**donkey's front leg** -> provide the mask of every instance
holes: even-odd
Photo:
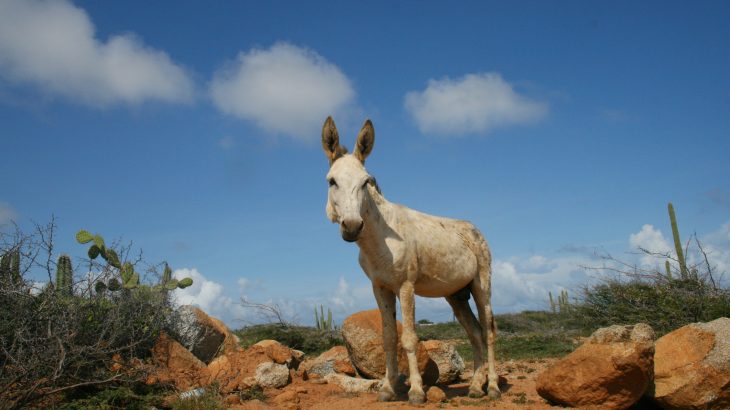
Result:
[[[402,344],[406,352],[409,368],[409,378],[411,387],[408,394],[410,403],[415,404],[420,404],[425,402],[426,397],[423,389],[422,380],[418,367],[416,351],[418,344],[418,338],[415,329],[415,309],[414,286],[412,282],[405,282],[401,287],[399,293],[403,323]]]
[[[373,290],[381,315],[383,327],[383,345],[386,356],[386,373],[378,397],[378,401],[389,401],[395,399],[395,389],[398,378],[397,355],[397,331],[396,324],[395,295],[392,291],[373,285]]]

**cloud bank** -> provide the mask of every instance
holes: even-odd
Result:
[[[246,53],[242,52],[235,61],[216,73],[210,85],[210,94],[214,103],[221,111],[239,118],[253,122],[259,127],[271,133],[281,134],[298,139],[312,141],[319,137],[322,123],[327,116],[339,114],[354,101],[355,93],[350,81],[339,68],[312,50],[281,42],[268,49],[253,49]]]
[[[13,84],[31,84],[45,94],[62,96],[71,101],[94,106],[105,106],[116,103],[135,104],[150,100],[177,103],[191,102],[193,98],[193,84],[183,68],[171,61],[166,53],[147,46],[133,34],[116,35],[103,42],[96,38],[94,26],[86,12],[67,1],[3,0],[0,4],[0,79]]]
[[[512,86],[497,73],[468,74],[458,79],[445,78],[438,80],[430,79],[425,90],[408,92],[405,97],[404,106],[416,123],[421,132],[425,134],[452,135],[460,135],[472,133],[484,134],[498,127],[533,122],[546,116],[548,112],[548,105],[542,102],[534,101],[515,92]]]
[[[331,309],[336,323],[340,324],[344,318],[357,311],[377,308],[370,282],[361,275],[341,277],[327,289],[317,290],[313,295],[310,289],[303,289],[302,297],[286,297],[266,291],[252,280],[242,277],[237,279],[238,295],[230,294],[232,288],[208,279],[195,269],[179,269],[174,272],[174,278],[192,277],[194,281],[193,287],[175,291],[178,304],[196,304],[210,314],[223,320],[231,326],[240,325],[240,321],[254,323],[265,319],[255,310],[244,308],[237,299],[257,287],[255,302],[277,305],[285,320],[311,325],[313,321],[312,309],[321,305],[326,309]],[[600,269],[604,267],[626,269],[626,266],[599,258],[594,254],[578,247],[568,247],[553,255],[539,254],[523,255],[494,260],[492,266],[492,304],[496,313],[508,313],[526,310],[549,310],[548,295],[550,291],[554,296],[567,289],[571,298],[577,296],[581,287],[591,283],[604,273]],[[647,224],[638,231],[629,235],[627,243],[630,253],[623,254],[617,258],[643,269],[663,269],[664,258],[658,258],[637,253],[639,247],[655,252],[672,254],[673,250],[659,229]],[[699,238],[715,271],[717,281],[730,267],[730,221],[718,229]],[[424,318],[438,322],[452,320],[452,311],[443,298],[428,298],[418,297],[416,303],[416,314],[419,319]],[[697,252],[691,252],[687,257],[689,265],[702,262]],[[595,272],[587,271],[584,267],[597,268]]]

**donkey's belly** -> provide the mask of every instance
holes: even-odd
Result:
[[[428,297],[442,297],[451,295],[455,293],[471,283],[475,276],[477,270],[476,265],[476,261],[473,263],[461,264],[460,269],[454,269],[453,265],[449,270],[445,267],[434,271],[426,269],[419,271],[418,278],[415,284],[415,293],[421,296]]]

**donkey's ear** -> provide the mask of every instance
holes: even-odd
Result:
[[[345,148],[339,145],[339,136],[334,122],[330,115],[326,120],[323,126],[322,133],[322,143],[323,149],[331,165],[337,158],[338,158],[348,152]]]
[[[365,122],[357,138],[357,140],[354,153],[357,158],[363,163],[372,150],[374,143],[374,129],[371,121],[368,118]]]

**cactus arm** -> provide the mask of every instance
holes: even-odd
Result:
[[[680,268],[680,274],[683,279],[686,279],[688,276],[687,269],[686,265],[678,228],[674,209],[673,205],[670,201],[668,204],[668,209],[675,247]]]

